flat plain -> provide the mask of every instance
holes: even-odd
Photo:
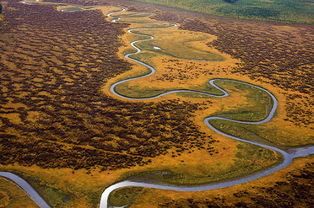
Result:
[[[314,13],[313,10],[313,2],[306,0],[295,1],[289,0],[213,0],[209,1],[203,0],[134,0],[137,1],[144,2],[161,5],[204,13],[212,15],[227,16],[234,18],[256,20],[270,21],[277,22],[294,23],[313,24]]]
[[[124,55],[134,49],[129,44],[142,35],[127,33],[127,29],[140,27],[146,24],[178,24],[179,28],[159,28],[143,30],[139,33],[153,35],[155,40],[138,43],[143,52],[134,57],[157,68],[158,72],[152,76],[124,84],[117,88],[119,93],[133,97],[147,97],[173,89],[189,89],[215,93],[215,89],[209,88],[207,82],[213,78],[229,78],[251,83],[266,88],[278,98],[279,106],[276,117],[267,123],[256,126],[213,121],[213,125],[225,132],[250,140],[258,140],[284,148],[288,148],[313,144],[312,72],[313,64],[313,27],[309,25],[289,25],[274,23],[256,22],[201,15],[179,10],[126,1],[63,1],[67,3],[89,6],[97,4],[103,6],[98,9],[67,13],[57,11],[72,6],[58,7],[43,5],[25,5],[14,1],[7,2],[6,23],[1,25],[0,43],[1,51],[1,140],[0,170],[10,171],[21,175],[37,189],[52,207],[96,207],[103,189],[116,181],[136,176],[177,184],[199,184],[239,177],[265,168],[280,162],[280,156],[272,151],[231,140],[210,130],[203,122],[204,116],[215,115],[245,120],[257,120],[264,117],[271,104],[265,94],[247,87],[222,81],[218,84],[229,91],[231,96],[223,98],[198,97],[188,93],[174,94],[147,101],[130,101],[117,98],[108,91],[111,84],[117,81],[147,73],[146,69],[125,59]],[[219,207],[248,207],[257,206],[266,207],[309,206],[312,202],[310,193],[313,188],[313,157],[296,159],[291,166],[272,175],[244,185],[220,190],[197,193],[184,193],[147,189],[124,189],[112,194],[111,201],[114,205],[132,204],[132,207],[196,207],[208,206]],[[117,9],[114,5],[122,5],[129,9],[128,13],[114,14],[122,18],[120,23],[112,23],[105,15]],[[8,200],[8,194],[12,194],[11,188],[3,191],[0,202],[12,207],[21,194]],[[4,186],[9,182],[1,179],[0,184]],[[12,190],[18,188],[11,184]],[[166,175],[158,174],[167,171]]]

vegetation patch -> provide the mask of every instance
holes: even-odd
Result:
[[[312,198],[314,197],[312,189],[313,184],[312,179],[314,176],[314,169],[313,156],[309,159],[300,160],[295,163],[293,170],[290,168],[287,172],[283,172],[277,175],[276,179],[267,177],[262,181],[257,182],[249,187],[234,189],[224,189],[220,191],[211,192],[199,195],[199,193],[191,194],[181,194],[179,198],[173,194],[160,191],[152,191],[151,195],[155,197],[157,193],[160,198],[156,200],[150,199],[160,207],[165,208],[190,207],[223,207],[227,206],[232,207],[296,207],[294,206],[308,207],[312,207]],[[146,198],[150,197],[147,193]]]
[[[31,184],[43,197],[48,203],[49,204],[54,207],[61,206],[67,206],[73,199],[74,198],[73,193],[65,192],[65,191],[50,185],[45,182],[39,178],[38,177],[14,170],[9,171],[20,176]]]
[[[276,20],[280,15],[280,11],[270,8],[251,7],[243,8],[233,8],[224,7],[220,8],[217,8],[217,12],[235,16],[235,15],[248,17],[249,18],[258,18],[263,19]]]
[[[300,135],[288,129],[284,131],[277,126],[274,126],[271,124],[252,125],[248,124],[239,124],[234,122],[221,120],[211,120],[209,123],[219,130],[228,134],[248,140],[254,141],[267,144],[278,146],[281,148],[289,148],[297,146],[301,146],[313,144],[313,137],[309,134],[304,134]]]
[[[163,169],[148,170],[143,172],[131,172],[125,173],[122,177],[122,179],[128,178],[132,178],[151,181],[160,181],[171,184],[184,185],[194,185],[211,183],[220,181],[224,181],[242,177],[275,165],[279,163],[282,159],[280,155],[273,151],[253,145],[244,143],[240,143],[237,147],[235,154],[236,157],[232,163],[209,165],[203,164],[199,164],[195,166],[186,166],[179,163],[173,167],[162,167]]]
[[[143,194],[144,189],[140,187],[125,187],[127,188],[123,188],[115,190],[110,194],[108,202],[110,206],[121,207],[127,205],[129,205],[128,206],[132,204],[137,196]]]
[[[197,109],[199,105],[171,100],[159,103],[129,103],[112,98],[102,94],[100,90],[105,82],[130,68],[130,64],[120,59],[115,54],[121,44],[117,38],[123,31],[125,24],[117,24],[106,21],[100,11],[90,11],[65,13],[56,11],[54,7],[43,5],[32,6],[21,4],[16,0],[10,2],[10,7],[17,9],[7,10],[8,24],[15,29],[0,34],[1,63],[0,67],[4,75],[1,79],[1,92],[3,96],[0,117],[1,128],[0,137],[1,164],[6,165],[15,163],[26,166],[38,165],[43,168],[65,168],[90,170],[97,167],[102,170],[113,170],[147,164],[155,157],[166,154],[168,149],[179,142],[185,142],[187,146],[179,148],[187,149],[194,145],[192,141],[202,137],[205,133],[199,131],[195,124],[189,120],[191,113]],[[165,119],[170,126],[181,126],[177,130],[165,127]],[[13,40],[19,40],[17,46]],[[33,16],[39,16],[45,19],[37,18]],[[164,133],[171,136],[165,137]],[[19,18],[22,12],[23,17]]]
[[[216,116],[242,121],[258,121],[262,120],[266,118],[270,112],[272,108],[273,102],[270,96],[264,91],[253,86],[251,86],[237,82],[229,81],[222,81],[218,80],[219,85],[225,89],[234,89],[233,92],[239,92],[245,96],[247,100],[247,104],[241,105],[234,109],[229,110],[224,112],[220,112],[215,115]]]
[[[304,0],[300,1],[288,0],[239,0],[240,1],[232,0],[213,0],[209,1],[201,0],[135,0],[138,1],[163,5],[172,7],[181,8],[186,10],[190,10],[199,12],[209,14],[224,16],[228,16],[247,19],[256,19],[261,20],[282,22],[293,23],[302,23],[313,24],[314,15],[312,2]]]
[[[30,208],[36,208],[38,207],[29,197],[23,190],[14,183],[2,177],[0,177],[0,207],[5,208],[23,207]]]

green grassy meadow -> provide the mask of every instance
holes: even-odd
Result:
[[[157,4],[189,10],[213,15],[226,16],[246,19],[250,19],[272,21],[290,23],[297,23],[314,24],[314,0],[296,0],[298,1],[290,0],[239,0],[234,3],[228,3],[223,0],[135,0],[143,2]]]

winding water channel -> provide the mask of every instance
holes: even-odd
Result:
[[[132,42],[131,45],[137,52],[126,54],[125,58],[138,63],[146,67],[150,72],[144,75],[127,79],[114,83],[110,88],[111,93],[123,99],[136,100],[154,99],[169,94],[181,92],[190,92],[215,97],[224,97],[229,96],[229,93],[215,84],[216,81],[221,80],[239,83],[261,90],[269,95],[272,101],[272,106],[265,119],[257,121],[241,121],[222,117],[214,116],[206,117],[203,122],[212,130],[222,135],[232,139],[246,143],[252,144],[257,146],[275,151],[281,154],[283,159],[280,163],[275,166],[250,175],[243,176],[244,177],[221,182],[198,185],[190,186],[167,184],[159,182],[149,181],[141,181],[132,179],[119,182],[107,187],[101,195],[100,208],[107,208],[109,196],[111,192],[117,189],[125,187],[140,187],[179,191],[204,191],[228,187],[250,181],[266,176],[287,166],[291,163],[294,158],[299,157],[305,157],[314,154],[314,146],[310,146],[290,149],[286,151],[273,146],[243,139],[223,132],[215,128],[209,121],[214,120],[224,120],[244,124],[260,124],[268,122],[273,118],[277,108],[278,102],[275,96],[264,88],[241,81],[228,79],[213,79],[209,81],[210,85],[222,93],[222,95],[211,94],[204,92],[185,89],[177,90],[171,90],[152,97],[142,98],[130,97],[120,94],[116,91],[116,87],[121,84],[129,81],[150,76],[156,73],[156,69],[149,65],[136,59],[129,57],[141,52],[140,48],[136,46],[136,43],[154,38],[153,36],[147,35],[141,35],[147,38],[138,40]],[[9,172],[0,172],[0,176],[8,179],[14,182],[23,189],[38,206],[42,208],[51,208],[48,204],[29,183],[19,176]],[[141,28],[136,28],[128,30],[129,33],[134,33],[139,30],[143,29],[147,29],[147,27],[143,27]],[[121,9],[120,11],[116,11],[108,14],[108,17],[112,17],[113,13],[126,11],[126,9]],[[120,21],[120,17],[112,18],[112,22],[116,22]],[[176,23],[172,25],[168,27],[176,27]],[[33,1],[28,0],[28,4]]]
[[[156,73],[156,69],[148,64],[133,58],[130,56],[140,53],[141,49],[135,45],[137,43],[153,39],[155,37],[148,35],[141,35],[147,38],[138,40],[132,42],[131,45],[137,51],[125,55],[125,58],[145,66],[150,72],[144,75],[119,81],[110,86],[110,92],[123,99],[136,100],[154,99],[165,95],[182,92],[187,92],[205,95],[215,97],[224,97],[229,96],[229,93],[214,83],[218,80],[222,80],[240,83],[261,90],[269,95],[272,100],[272,106],[266,118],[258,121],[241,121],[222,117],[214,116],[206,117],[203,122],[212,130],[222,135],[235,140],[251,144],[278,152],[282,155],[283,159],[281,163],[275,166],[265,170],[240,178],[221,182],[206,184],[191,186],[185,186],[144,181],[146,182],[129,180],[119,182],[108,187],[103,193],[101,197],[100,208],[107,208],[109,196],[111,192],[117,189],[125,187],[140,187],[179,191],[203,191],[223,188],[247,182],[266,176],[287,166],[292,162],[293,158],[303,156],[307,156],[314,153],[314,146],[298,148],[294,149],[294,151],[287,152],[274,146],[264,144],[239,138],[223,132],[215,128],[209,121],[212,120],[224,120],[244,124],[262,124],[268,122],[273,118],[278,106],[278,102],[275,96],[267,90],[259,86],[236,80],[226,79],[213,79],[209,81],[210,85],[222,93],[222,95],[212,94],[204,92],[186,89],[172,90],[150,97],[143,98],[129,97],[121,94],[116,91],[116,87],[121,84],[130,81],[150,76]],[[128,32],[139,35],[134,31],[150,28],[148,27],[129,29]],[[121,19],[119,17],[112,20],[114,23]],[[178,25],[174,24],[168,27],[175,27]],[[112,16],[112,12],[108,16]],[[121,10],[125,12],[125,9]]]

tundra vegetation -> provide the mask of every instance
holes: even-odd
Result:
[[[154,76],[119,86],[119,92],[131,96],[153,95],[170,89],[184,88],[214,92],[207,83],[210,78],[225,77],[245,81],[265,87],[276,95],[280,104],[276,118],[269,123],[254,127],[219,121],[213,124],[226,132],[271,143],[285,148],[313,143],[313,124],[310,116],[313,112],[309,102],[312,91],[311,78],[313,28],[309,26],[285,26],[269,24],[208,17],[166,8],[151,7],[137,3],[127,3],[131,11],[125,14],[119,14],[126,23],[110,23],[103,15],[118,8],[110,6],[80,12],[60,13],[54,7],[40,4],[34,6],[19,4],[17,0],[9,1],[9,9],[6,14],[9,24],[2,28],[0,36],[1,60],[1,116],[0,151],[1,169],[19,174],[33,185],[53,207],[95,207],[104,188],[117,181],[130,177],[143,177],[179,184],[198,184],[236,177],[257,171],[277,163],[281,158],[274,152],[230,140],[211,131],[203,124],[203,117],[211,115],[220,115],[247,120],[257,120],[263,117],[271,105],[269,98],[263,93],[242,85],[219,81],[219,85],[231,93],[231,97],[221,98],[195,97],[188,93],[169,96],[149,101],[135,101],[119,100],[108,91],[109,86],[116,81],[146,73],[145,69],[125,60],[123,54],[131,52],[130,42],[141,37],[125,32],[130,28],[138,27],[146,23],[176,22],[180,23],[180,30],[173,28],[157,28],[144,32],[157,37],[152,41],[143,42],[139,45],[145,51],[135,57],[156,67],[158,71]],[[275,174],[240,187],[201,193],[199,197],[192,193],[178,193],[167,191],[129,188],[115,191],[110,199],[113,204],[120,205],[131,203],[140,207],[222,206],[230,199],[230,206],[239,206],[242,199],[247,206],[253,206],[263,201],[264,205],[285,206],[289,203],[301,203],[306,205],[310,203],[306,195],[312,188],[309,182],[313,175],[313,157],[296,160],[290,167]],[[73,8],[73,4],[89,6],[102,5],[108,1],[68,1],[72,5],[58,8]],[[294,190],[289,197],[283,194],[284,190]],[[269,201],[273,197],[284,200],[281,204],[277,201]],[[208,62],[192,60],[200,56]],[[146,14],[155,12],[154,20]],[[161,50],[154,50],[153,46],[158,46]],[[196,35],[197,40],[188,37]],[[121,6],[125,1],[117,1]]]

